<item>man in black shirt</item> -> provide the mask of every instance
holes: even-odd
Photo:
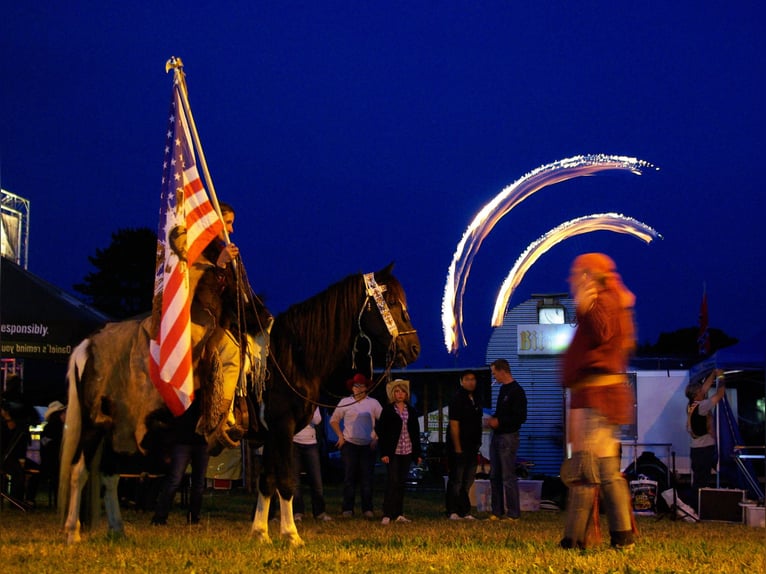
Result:
[[[477,381],[475,371],[467,370],[460,375],[460,388],[449,404],[449,430],[447,438],[449,473],[446,500],[446,508],[448,517],[453,520],[466,519],[475,519],[470,513],[469,491],[474,482],[477,466],[477,457],[482,438],[482,407],[475,393]]]
[[[519,431],[527,416],[527,401],[525,391],[512,376],[509,363],[504,359],[497,359],[491,365],[492,376],[501,386],[497,399],[494,415],[489,418],[488,425],[493,430],[490,453],[491,473],[490,471],[492,515],[490,519],[494,520],[505,518],[516,520],[520,518],[520,505],[518,483],[516,472],[516,460],[519,443]]]

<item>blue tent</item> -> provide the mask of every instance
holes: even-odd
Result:
[[[737,389],[736,415],[728,399],[721,402],[717,414],[719,461],[719,479],[726,485],[746,489],[752,498],[763,499],[763,489],[756,478],[764,472],[764,454],[766,450],[766,431],[764,405],[766,398],[766,380],[763,373],[766,368],[766,330],[758,332],[754,337],[720,350],[691,369],[690,381],[701,380],[713,369],[722,369],[726,372],[725,379],[727,388]],[[750,447],[746,449],[736,448],[741,446]]]

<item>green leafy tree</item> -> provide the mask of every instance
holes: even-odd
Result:
[[[96,270],[87,274],[82,283],[72,286],[75,290],[85,296],[87,302],[96,309],[116,319],[122,319],[151,311],[154,286],[154,275],[156,258],[157,240],[155,232],[145,227],[120,229],[112,234],[111,244],[105,249],[97,249],[96,254],[87,258]]]

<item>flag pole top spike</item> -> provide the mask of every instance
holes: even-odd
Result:
[[[183,63],[181,59],[177,57],[173,56],[166,62],[165,66],[166,74],[172,69],[183,69]]]

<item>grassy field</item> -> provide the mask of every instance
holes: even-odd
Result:
[[[26,515],[5,503],[0,514],[0,570],[4,573],[134,572],[157,573],[199,573],[280,572],[296,573],[489,572],[594,572],[753,573],[766,571],[764,560],[764,530],[731,523],[688,523],[652,517],[638,517],[640,537],[634,551],[628,555],[608,548],[608,529],[604,520],[601,529],[607,534],[602,547],[584,553],[559,549],[564,513],[547,511],[524,513],[519,522],[449,521],[444,517],[441,492],[409,492],[404,505],[413,523],[383,526],[376,520],[336,518],[333,522],[318,523],[309,518],[298,525],[306,546],[293,549],[279,538],[278,525],[271,523],[272,545],[260,545],[249,538],[250,514],[254,498],[243,491],[209,491],[205,498],[202,525],[190,527],[185,524],[183,509],[175,508],[166,527],[149,527],[150,512],[125,507],[126,537],[116,540],[107,539],[105,521],[86,534],[82,544],[66,547],[57,514],[44,503]],[[340,509],[340,488],[331,485],[327,492],[328,511],[336,516]],[[376,491],[376,503],[381,501],[381,491]]]

